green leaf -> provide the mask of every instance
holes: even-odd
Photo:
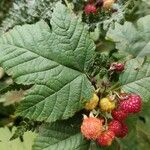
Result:
[[[12,132],[6,127],[4,128],[0,128],[0,149],[3,150],[31,150],[32,148],[33,142],[36,136],[36,134],[35,133],[30,131],[26,132],[25,133],[23,136],[24,141],[22,143],[19,138],[15,139],[16,140],[9,141],[9,140],[13,134],[16,129],[17,128],[13,128],[12,131]]]
[[[91,98],[93,90],[92,86],[86,75],[86,69],[88,69],[89,64],[93,63],[95,45],[93,41],[89,37],[87,27],[82,24],[80,20],[69,11],[65,6],[60,3],[58,3],[52,15],[51,26],[51,30],[49,27],[44,21],[39,22],[33,25],[16,26],[12,31],[5,33],[0,40],[0,63],[9,75],[13,76],[16,83],[20,84],[29,85],[34,85],[27,93],[24,99],[21,103],[17,111],[17,115],[23,116],[34,120],[51,122],[60,119],[66,119],[74,115],[74,113],[82,109],[83,107],[83,100],[86,99],[87,100]]]
[[[126,137],[122,139],[118,139],[118,143],[120,144],[120,150],[130,150],[128,149],[132,148],[132,150],[138,150],[138,146],[139,146],[136,135],[136,131],[137,130],[134,129],[130,130],[130,131]]]
[[[120,50],[122,50],[129,53],[130,54],[134,57],[141,57],[145,56],[150,55],[150,50],[149,52],[150,46],[150,30],[149,25],[150,19],[150,15],[148,15],[144,17],[139,19],[136,24],[136,25],[130,22],[125,22],[124,25],[123,25],[116,23],[115,22],[115,27],[114,29],[110,28],[107,34],[107,36],[106,38],[116,43],[116,48]]]
[[[149,101],[150,97],[150,65],[150,61],[148,58],[147,60],[140,58],[136,59],[133,59],[127,62],[125,71],[120,75],[120,80],[122,87],[123,90],[127,92],[137,93],[138,94],[142,96],[144,102],[145,100],[145,102]]]
[[[85,139],[84,138],[81,134],[79,129],[80,129],[79,127],[74,124],[73,124],[69,121],[70,122],[67,121],[63,122],[59,122],[48,124],[42,127],[40,131],[40,134],[35,141],[34,145],[33,146],[33,150],[65,150],[87,150],[89,147],[90,142],[89,142]]]
[[[143,104],[143,109],[141,113],[140,114],[140,118],[142,119],[138,120],[136,128],[137,130],[137,137],[139,144],[139,150],[144,149],[146,150],[149,149],[150,145],[150,127],[149,129],[150,121],[150,110],[149,112],[150,105],[150,101],[147,103]]]
[[[148,5],[150,5],[150,1],[145,0],[141,0],[144,2]]]

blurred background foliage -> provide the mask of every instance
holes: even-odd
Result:
[[[5,127],[4,128],[0,128],[0,149],[3,150],[30,150],[32,149],[32,145],[34,140],[36,136],[36,133],[30,132],[32,131],[25,132],[25,134],[23,136],[23,140],[22,142],[19,138],[11,141],[9,139],[11,138],[14,133],[16,129],[14,126],[11,130],[9,128]]]

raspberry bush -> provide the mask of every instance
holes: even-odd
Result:
[[[34,136],[31,139],[35,138],[32,148],[28,146],[27,150],[100,150],[106,149],[113,150],[124,150],[132,148],[136,150],[148,150],[150,146],[149,128],[150,84],[150,30],[149,26],[150,18],[150,2],[143,0],[44,0],[19,0],[21,1],[13,0],[9,2],[5,0],[0,1],[0,89],[0,115],[1,119],[0,124],[2,131],[6,128],[15,129],[7,139],[15,141],[16,139],[25,144],[28,139],[23,136],[29,132],[33,132]],[[3,149],[3,140],[0,139],[0,149]]]

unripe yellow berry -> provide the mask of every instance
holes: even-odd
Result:
[[[105,112],[109,112],[113,110],[115,107],[115,102],[110,100],[110,98],[102,98],[100,101],[99,105],[101,110]]]
[[[85,109],[88,110],[94,110],[92,109],[96,108],[96,105],[97,107],[99,100],[99,98],[94,92],[93,96],[90,101],[85,104]]]
[[[103,8],[106,9],[111,9],[113,4],[114,4],[115,0],[104,0],[103,4]]]

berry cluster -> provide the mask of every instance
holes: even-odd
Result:
[[[84,10],[84,11],[86,15],[92,14],[90,13],[96,14],[98,9],[102,8],[108,10],[112,9],[112,5],[114,4],[116,0],[95,0],[97,1],[93,0],[89,0],[88,4],[85,5]]]
[[[81,132],[84,136],[86,138],[89,140],[95,140],[101,146],[110,146],[116,137],[119,138],[123,138],[127,135],[128,131],[128,127],[125,122],[126,118],[131,114],[134,114],[140,112],[142,107],[142,100],[140,96],[136,94],[131,94],[123,93],[119,95],[115,97],[116,96],[110,96],[99,100],[99,97],[95,94],[94,94],[92,99],[85,105],[85,109],[91,111],[89,116],[88,118],[85,114],[81,127]],[[106,116],[104,116],[104,113],[109,114],[111,114],[111,119]],[[98,112],[95,117],[93,114],[93,108],[95,112]]]

